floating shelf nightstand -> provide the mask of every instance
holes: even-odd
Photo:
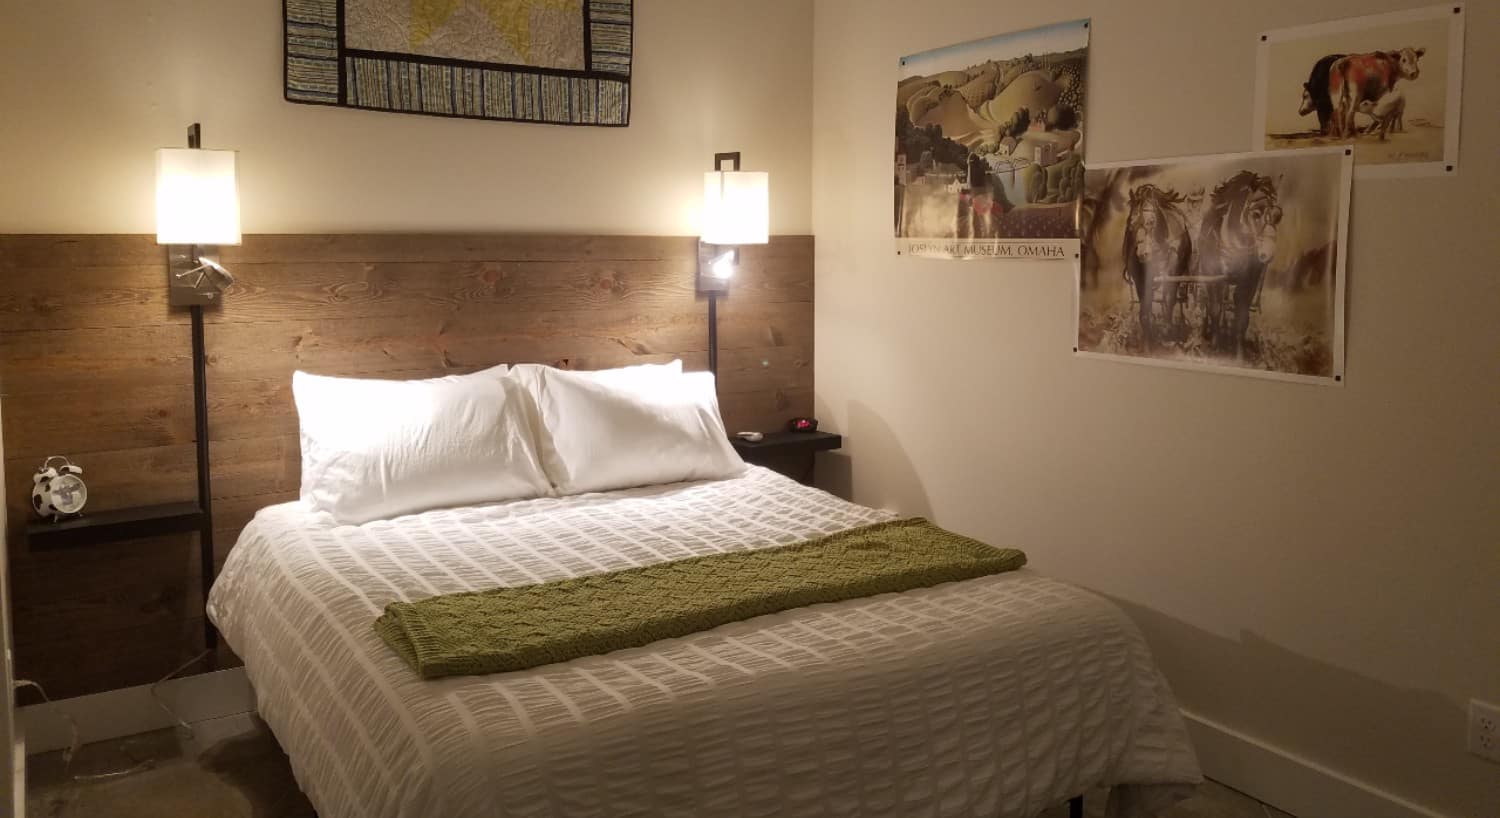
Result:
[[[766,434],[761,441],[751,442],[736,437],[731,439],[734,448],[747,463],[764,466],[808,485],[813,485],[815,452],[835,450],[842,448],[842,435],[825,432],[780,432]]]
[[[36,521],[27,525],[26,534],[28,549],[39,550],[94,545],[124,540],[173,534],[199,532],[204,528],[208,517],[196,502],[182,502],[98,512],[90,512],[78,517],[54,523]]]

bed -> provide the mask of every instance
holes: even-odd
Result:
[[[349,527],[294,502],[263,509],[245,530],[212,590],[207,612],[245,663],[260,713],[287,752],[298,782],[323,818],[477,818],[481,816],[972,816],[1029,818],[1098,784],[1112,785],[1110,812],[1142,816],[1176,799],[1199,780],[1199,770],[1174,701],[1137,629],[1107,600],[1029,569],[912,591],[792,610],[638,648],[512,673],[423,681],[376,636],[371,624],[387,604],[453,592],[533,583],[716,552],[787,544],[890,518],[757,467],[731,479],[439,510]]]

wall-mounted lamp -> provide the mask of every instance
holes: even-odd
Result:
[[[201,513],[199,535],[201,580],[205,595],[213,582],[214,558],[206,384],[206,358],[202,307],[221,303],[223,293],[234,281],[228,270],[219,263],[218,246],[241,244],[240,214],[237,183],[237,154],[233,151],[201,149],[201,126],[195,122],[188,130],[188,148],[165,148],[156,152],[156,204],[157,244],[167,245],[169,305],[190,307],[193,365],[198,504]],[[205,618],[206,657],[217,647],[217,632]]]
[[[717,375],[717,296],[729,291],[729,283],[739,265],[739,246],[769,243],[769,185],[767,172],[742,172],[739,152],[715,154],[715,170],[705,174],[704,191],[703,226],[698,249],[697,289],[709,297],[709,370]],[[725,163],[733,165],[731,170],[724,170]]]
[[[157,243],[168,246],[168,271],[169,303],[173,306],[199,306],[217,303],[220,295],[234,280],[218,259],[218,246],[241,244],[240,216],[237,183],[237,153],[225,150],[204,150],[200,148],[200,126],[195,122],[188,131],[189,148],[163,148],[156,152],[156,191]]]

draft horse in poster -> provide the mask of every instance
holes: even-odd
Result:
[[[1125,280],[1134,290],[1139,310],[1139,320],[1144,344],[1149,349],[1152,343],[1154,306],[1160,301],[1163,322],[1169,326],[1174,325],[1174,314],[1184,295],[1182,282],[1190,278],[1193,244],[1186,216],[1183,211],[1184,197],[1174,191],[1165,190],[1153,184],[1144,184],[1130,190],[1123,250]]]
[[[1276,253],[1277,229],[1282,216],[1273,179],[1244,170],[1215,188],[1204,208],[1201,194],[1190,198],[1174,190],[1147,183],[1130,189],[1123,243],[1124,279],[1135,290],[1142,341],[1148,350],[1158,335],[1188,330],[1191,308],[1195,303],[1202,312],[1198,327],[1204,341],[1242,359],[1251,313],[1264,281],[1267,266]]]
[[[1205,339],[1212,344],[1232,349],[1236,359],[1242,360],[1251,311],[1264,283],[1267,266],[1276,253],[1277,229],[1283,216],[1274,180],[1249,171],[1242,171],[1213,190],[1200,233],[1199,270],[1206,283],[1208,316],[1204,324]],[[1225,305],[1232,307],[1232,318],[1227,339],[1222,337]]]

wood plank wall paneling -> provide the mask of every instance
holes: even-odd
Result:
[[[296,418],[289,377],[296,368],[333,375],[413,378],[471,371],[500,362],[563,363],[582,370],[681,357],[689,369],[706,368],[706,302],[695,293],[696,243],[684,237],[375,234],[246,236],[243,246],[223,248],[222,261],[238,278],[221,307],[205,314],[217,560],[220,564],[257,508],[296,498],[300,474]],[[155,681],[200,649],[202,614],[195,538],[184,536],[31,554],[20,536],[29,514],[30,474],[46,455],[67,453],[83,465],[95,510],[194,498],[195,492],[190,342],[187,312],[167,307],[163,250],[151,236],[0,236],[0,372],[17,674],[41,681],[55,698]],[[729,431],[778,428],[789,416],[811,414],[813,379],[813,240],[809,237],[775,237],[769,245],[744,248],[741,270],[720,306],[720,399]]]

